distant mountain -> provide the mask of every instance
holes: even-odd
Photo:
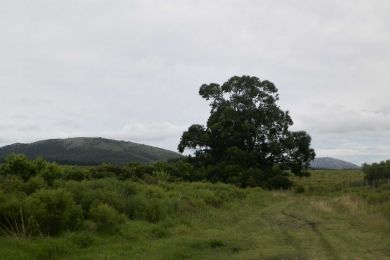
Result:
[[[78,137],[80,138],[56,139],[45,140],[27,144],[21,144],[19,143],[6,146],[0,148],[0,161],[3,161],[5,157],[11,153],[21,153],[32,159],[40,156],[50,161],[54,161],[63,164],[90,165],[94,165],[103,163],[124,164],[132,162],[148,163],[158,161],[165,161],[169,159],[179,158],[181,155],[175,152],[146,145],[129,142],[100,138],[94,138]]]
[[[319,169],[356,169],[360,168],[360,167],[352,163],[337,159],[328,157],[318,157],[320,158],[315,158],[310,164],[310,168]]]

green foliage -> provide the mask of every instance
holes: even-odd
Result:
[[[293,184],[289,179],[288,177],[281,175],[277,175],[268,179],[267,184],[269,188],[278,189],[289,189],[291,188]]]
[[[82,223],[82,211],[80,206],[76,205],[70,193],[61,189],[57,189],[55,190],[41,190],[35,193],[29,198],[27,199],[30,207],[28,213],[34,220],[38,226],[41,233],[51,235],[55,235],[65,230],[74,230],[80,227]]]
[[[97,226],[97,230],[100,232],[112,234],[118,232],[120,229],[122,224],[125,222],[126,218],[123,214],[121,214],[116,210],[107,204],[99,204],[92,206],[89,213],[91,220],[95,222]]]
[[[168,226],[164,223],[163,224],[155,225],[157,226],[153,227],[152,232],[153,237],[158,238],[156,239],[166,238],[170,236],[171,234]]]
[[[41,176],[46,182],[50,187],[56,179],[62,178],[63,170],[63,168],[58,165],[54,163],[46,163],[39,172],[39,176]]]
[[[388,161],[383,161],[379,163],[374,163],[370,165],[368,164],[364,164],[362,168],[363,172],[367,175],[365,177],[367,181],[371,182],[369,183],[375,185],[378,181],[385,180],[389,182],[390,178],[390,160],[386,160]]]
[[[27,181],[23,183],[22,190],[28,195],[45,188],[47,187],[47,182],[40,176],[34,176]]]
[[[114,173],[114,177],[93,179],[89,176],[80,180],[64,179],[69,167],[63,167],[64,173],[49,186],[39,175],[25,182],[18,176],[0,176],[0,226],[5,223],[3,216],[13,216],[13,226],[0,234],[0,259],[118,259],[137,258],[144,259],[337,259],[385,259],[389,257],[388,245],[390,241],[387,235],[390,230],[389,185],[375,187],[362,185],[365,176],[359,171],[312,171],[309,178],[288,175],[279,167],[273,167],[271,176],[287,177],[298,184],[293,191],[266,191],[259,188],[242,188],[224,183],[165,181],[148,184],[142,179],[135,181],[131,179],[122,180]],[[41,236],[38,216],[50,215],[43,205],[57,205],[53,208],[62,209],[58,205],[71,203],[55,203],[46,197],[68,197],[57,201],[68,201],[69,197],[82,212],[83,224],[73,228],[67,227],[55,235]],[[43,184],[43,188],[34,188],[30,193],[24,186],[30,182]],[[5,189],[4,183],[19,183],[10,189]],[[303,194],[294,193],[300,187],[306,188]],[[54,210],[58,216],[65,210]],[[90,169],[82,167],[83,171]],[[29,184],[34,187],[41,186]]]
[[[69,180],[80,181],[85,180],[91,178],[90,174],[91,172],[86,168],[76,167],[72,166],[74,167],[64,167],[64,169],[61,177],[62,177],[63,180]]]
[[[294,190],[296,194],[297,193],[304,193],[305,191],[305,190],[304,186],[300,185],[297,185]]]
[[[21,178],[25,181],[34,176],[37,174],[37,169],[34,164],[34,161],[31,161],[27,159],[27,157],[21,154],[11,154],[6,158],[5,163],[2,164],[0,170],[0,174],[8,176],[17,176]]]
[[[24,184],[23,180],[20,177],[11,175],[5,178],[1,181],[0,186],[1,190],[5,192],[6,193],[16,193],[21,191]]]
[[[165,210],[161,202],[158,200],[152,199],[154,200],[149,201],[145,209],[145,217],[149,222],[153,223],[157,223],[163,219],[165,218],[166,214]]]
[[[80,207],[76,205],[69,193],[63,190],[40,190],[28,197],[9,194],[4,201],[1,201],[0,206],[0,227],[4,232],[14,234],[20,236],[25,236],[42,234],[47,235],[56,235],[65,230],[72,230],[76,229],[80,226],[82,219],[82,212]]]
[[[291,172],[299,176],[304,176],[306,168],[315,155],[314,150],[310,148],[311,138],[306,132],[290,132],[289,128],[293,123],[287,111],[282,111],[276,103],[279,99],[276,87],[270,81],[262,81],[255,77],[244,76],[236,77],[231,78],[221,86],[214,83],[201,85],[199,93],[202,97],[210,102],[211,112],[206,126],[196,124],[191,126],[183,134],[178,149],[181,153],[186,149],[194,150],[195,158],[190,158],[190,162],[199,168],[206,168],[206,178],[211,181],[218,181],[236,183],[241,187],[260,185],[272,188],[274,183],[278,187],[288,188],[289,184],[287,179],[274,175],[272,170],[273,166],[278,165],[289,168]],[[259,169],[257,177],[253,175],[256,171],[245,171],[252,168]]]
[[[26,219],[24,214],[26,206],[25,201],[23,197],[18,197],[14,195],[6,194],[1,194],[0,203],[0,234],[4,234],[12,236],[21,236],[19,237],[30,235],[33,231],[33,223],[31,223]]]

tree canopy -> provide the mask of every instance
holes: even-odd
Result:
[[[378,163],[368,164],[363,164],[362,169],[365,174],[366,179],[370,184],[374,184],[381,181],[382,180],[390,180],[390,160],[386,160]]]
[[[211,111],[206,126],[195,124],[182,134],[178,149],[182,154],[186,148],[191,150],[195,153],[191,161],[201,167],[209,168],[216,165],[230,166],[235,165],[242,171],[250,169],[258,170],[256,174],[251,174],[251,178],[257,179],[261,182],[265,179],[275,177],[276,166],[282,169],[290,169],[294,174],[301,175],[305,174],[304,170],[315,156],[314,150],[310,148],[311,138],[305,131],[292,132],[288,129],[293,123],[288,111],[283,111],[276,103],[279,99],[278,90],[272,82],[266,80],[262,81],[258,77],[244,76],[234,76],[221,85],[215,83],[204,84],[200,87],[199,94],[210,103]],[[223,181],[233,176],[226,176],[226,178],[218,181]]]

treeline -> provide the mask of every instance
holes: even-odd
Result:
[[[390,160],[386,160],[388,161],[383,161],[379,163],[367,164],[363,164],[362,169],[365,174],[366,179],[370,184],[374,185],[379,182],[384,181],[386,181],[390,183]]]
[[[123,225],[130,220],[141,220],[153,223],[157,223],[166,218],[186,218],[207,207],[221,207],[224,203],[244,197],[247,192],[231,185],[219,184],[181,182],[177,183],[170,183],[165,180],[178,179],[184,176],[174,176],[174,171],[189,174],[191,169],[183,162],[168,164],[145,165],[135,164],[124,166],[103,165],[98,167],[64,167],[41,159],[29,160],[22,155],[11,155],[0,167],[0,235],[17,236],[55,236],[67,231],[76,231],[81,230],[109,234],[120,232]],[[153,232],[158,236],[164,236],[165,229],[156,228]],[[167,167],[171,167],[169,175]]]
[[[278,165],[266,171],[257,168],[243,167],[233,162],[229,163],[220,163],[213,165],[205,165],[196,163],[196,159],[190,157],[151,164],[132,163],[124,165],[103,164],[98,166],[61,166],[55,163],[48,162],[41,158],[30,160],[23,155],[11,154],[4,163],[0,165],[0,174],[3,176],[16,176],[26,181],[35,176],[39,176],[49,184],[53,183],[56,179],[81,181],[85,180],[107,178],[114,178],[120,180],[142,181],[151,184],[160,181],[187,181],[191,182],[206,181],[215,183],[220,182],[235,185],[242,188],[259,186],[270,189],[287,189],[291,188],[293,184],[288,177],[290,172],[282,170]]]

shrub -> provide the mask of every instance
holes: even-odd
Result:
[[[281,175],[277,175],[275,176],[270,178],[267,183],[268,188],[273,189],[282,189],[284,190],[289,189],[291,188],[293,184],[288,178],[288,177]]]
[[[70,180],[81,181],[89,178],[90,172],[86,169],[78,167],[68,167],[64,168],[64,173],[63,171],[62,178],[65,180]]]
[[[85,211],[89,211],[91,204],[106,203],[116,208],[119,210],[123,208],[126,202],[124,196],[120,192],[120,182],[116,180],[110,179],[99,179],[97,180],[91,180],[79,182],[75,181],[67,181],[62,183],[62,187],[69,191],[73,196],[74,200],[79,204],[80,204]]]
[[[137,187],[135,183],[133,182],[128,181],[123,183],[122,191],[123,195],[127,197],[135,195],[137,192]]]
[[[37,169],[34,164],[33,161],[26,159],[28,158],[24,155],[18,154],[11,154],[6,158],[5,163],[1,165],[0,170],[0,174],[8,176],[17,176],[21,178],[25,181],[34,176],[37,174]]]
[[[296,192],[294,193],[304,193],[305,192],[305,188],[301,185],[298,185],[296,186],[294,191]]]
[[[126,204],[125,211],[124,213],[131,219],[140,218],[144,218],[145,208],[146,210],[147,205],[147,201],[144,196],[140,195],[136,195],[129,198],[128,199]]]
[[[63,168],[58,165],[54,163],[47,163],[45,167],[39,172],[39,176],[40,176],[45,180],[47,184],[51,186],[53,184],[54,180],[62,178],[63,170]]]
[[[27,182],[23,183],[22,187],[23,191],[27,194],[31,194],[39,190],[43,189],[47,187],[47,185],[45,181],[42,177],[38,176],[33,176],[35,177],[30,178]]]
[[[6,193],[13,193],[22,191],[23,185],[23,181],[21,177],[17,176],[8,176],[7,178],[6,176],[0,185],[0,190],[2,190]]]
[[[162,182],[168,182],[171,178],[170,174],[167,171],[163,170],[156,170],[158,171],[154,171],[152,175],[156,180],[157,183]]]
[[[169,229],[168,225],[167,225],[163,223],[163,224],[156,225],[152,230],[151,232],[154,238],[160,239],[163,238],[169,237],[171,235],[171,231],[170,233]]]
[[[59,189],[55,190],[41,190],[33,194],[28,200],[28,216],[38,225],[40,233],[51,235],[55,235],[65,230],[73,230],[79,228],[82,223],[82,210],[80,206],[76,205],[70,193],[64,190]]]
[[[362,169],[366,176],[365,177],[367,181],[371,184],[376,185],[376,183],[380,180],[386,179],[389,180],[390,178],[390,160],[386,160],[388,161],[383,161],[379,163],[374,163],[370,165],[364,163]]]
[[[26,236],[32,233],[29,227],[29,223],[25,219],[23,212],[24,212],[24,207],[23,198],[17,197],[13,195],[2,195],[0,202],[0,233],[15,236]]]
[[[157,223],[163,219],[165,218],[166,212],[161,204],[161,202],[156,200],[151,200],[146,206],[145,211],[144,213],[147,220],[152,223]]]
[[[223,205],[223,201],[212,192],[213,191],[207,190],[198,190],[196,193],[196,198],[200,199],[202,201],[207,205],[214,207],[220,207]]]
[[[92,236],[90,234],[82,232],[83,233],[79,233],[73,234],[73,236],[71,238],[72,242],[78,246],[80,248],[87,248],[91,246],[94,242],[94,240]]]
[[[113,178],[117,175],[121,173],[121,167],[112,165],[110,164],[102,164],[91,169],[90,172],[91,178],[96,179],[109,178]]]
[[[112,234],[118,232],[120,229],[122,224],[125,222],[126,218],[123,214],[121,214],[116,210],[110,206],[106,204],[102,204],[93,205],[90,210],[90,218],[96,223],[97,229],[100,232]]]

